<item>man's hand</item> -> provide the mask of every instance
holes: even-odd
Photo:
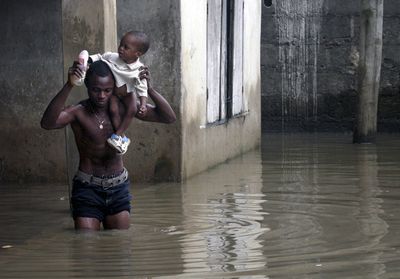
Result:
[[[86,70],[84,66],[77,61],[74,61],[73,65],[69,68],[68,73],[68,83],[73,86],[74,85],[73,80],[83,78],[84,74],[84,73]]]
[[[75,106],[65,107],[65,103],[74,85],[72,81],[83,76],[83,66],[76,62],[75,61],[68,71],[68,80],[54,98],[50,102],[45,111],[41,120],[41,127],[48,130],[53,129],[57,129],[62,128],[74,121],[75,117],[74,110]]]

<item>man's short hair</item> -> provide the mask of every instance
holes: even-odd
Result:
[[[105,76],[111,75],[114,81],[115,81],[114,77],[108,65],[104,62],[100,60],[91,64],[89,68],[86,73],[85,79],[84,81],[87,88],[89,87],[89,81],[92,76],[95,75],[102,77],[107,77]]]
[[[125,33],[133,36],[139,41],[139,45],[138,47],[140,52],[142,52],[142,54],[145,54],[148,50],[150,46],[150,41],[148,37],[145,32],[139,31],[127,31],[129,32]]]

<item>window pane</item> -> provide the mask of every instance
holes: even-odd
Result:
[[[232,115],[240,114],[243,110],[243,0],[234,0],[233,23],[233,49],[232,62],[233,66],[232,71]]]
[[[222,19],[222,0],[208,0],[208,7],[207,30],[207,88],[208,92],[207,105],[207,122],[210,123],[220,120],[220,109],[221,99],[220,93],[221,71],[221,41]]]
[[[228,0],[222,0],[222,14],[221,19],[222,17],[221,32],[221,64],[220,62],[221,67],[220,72],[221,76],[220,87],[220,119],[226,119],[227,115],[226,101],[227,101],[227,86],[228,76],[227,78],[228,73],[227,68],[228,70],[227,64],[228,54],[227,50],[228,44],[227,31],[228,33],[228,20],[227,15],[229,7],[228,6]]]

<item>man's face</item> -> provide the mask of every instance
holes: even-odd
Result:
[[[130,34],[127,34],[122,37],[118,50],[119,57],[126,63],[129,64],[135,62],[137,59],[141,54],[137,47],[139,43],[135,37],[136,36],[134,36]]]
[[[114,80],[111,75],[110,75],[103,77],[94,74],[90,77],[89,81],[88,92],[89,98],[93,105],[100,108],[106,107],[113,92],[114,88]]]

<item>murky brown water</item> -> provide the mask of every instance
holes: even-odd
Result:
[[[400,278],[400,139],[398,135],[381,136],[377,145],[351,145],[351,135],[334,135],[330,134],[296,135],[265,135],[261,151],[253,151],[199,175],[182,184],[132,185],[134,199],[131,230],[125,231],[104,231],[89,234],[74,232],[68,210],[68,195],[66,185],[0,186],[0,218],[2,227],[0,234],[0,278],[157,278],[161,277],[182,278]]]

